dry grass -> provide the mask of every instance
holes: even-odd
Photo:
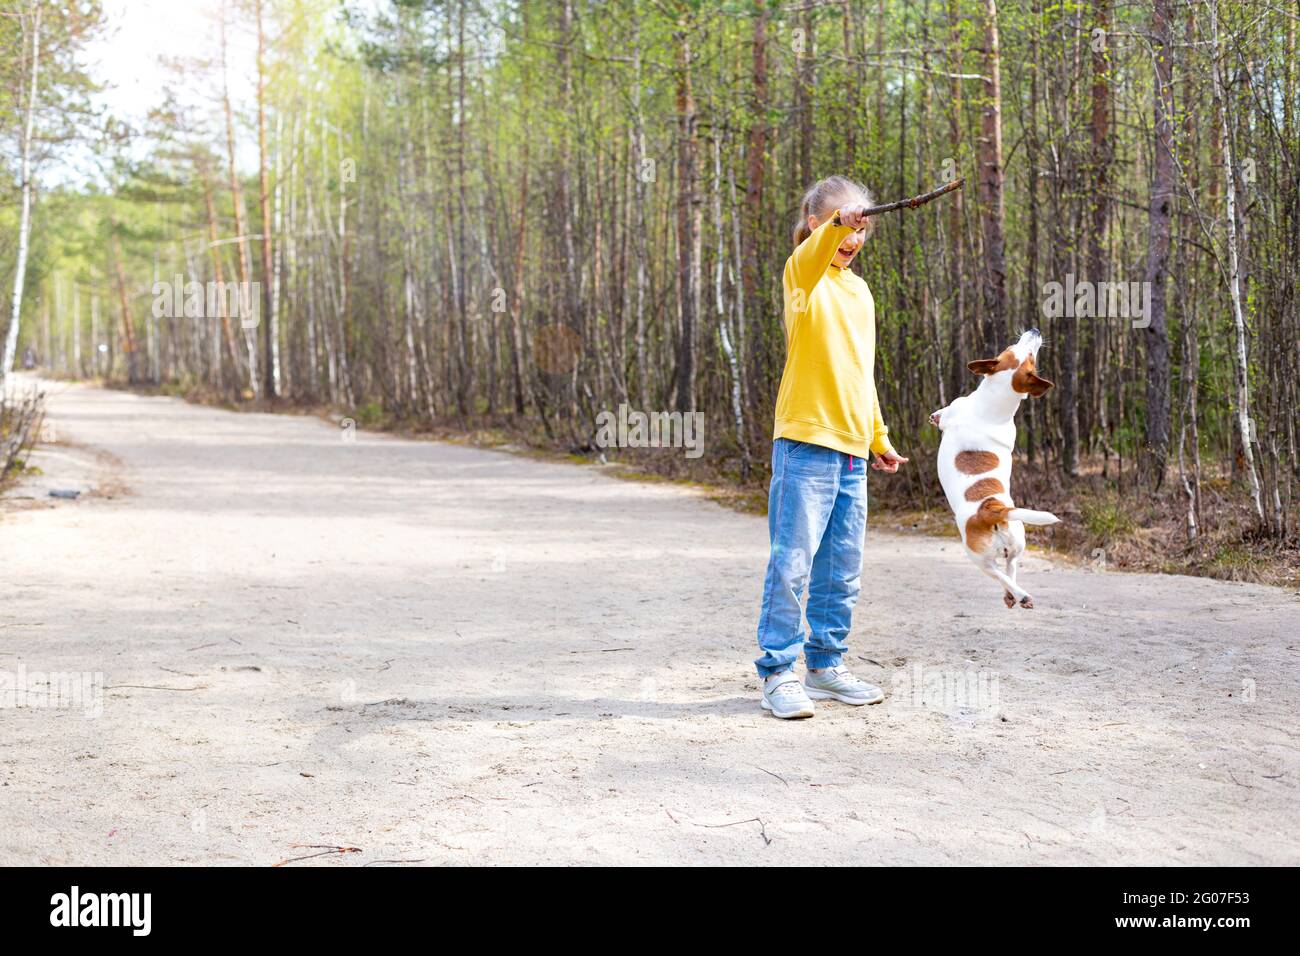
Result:
[[[18,478],[28,466],[25,459],[34,444],[38,441],[44,416],[45,403],[44,394],[37,390],[22,392],[15,390],[0,393],[0,490]]]

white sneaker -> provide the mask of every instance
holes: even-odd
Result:
[[[855,706],[882,702],[884,696],[883,691],[878,687],[856,677],[843,664],[817,672],[810,670],[803,681],[808,697],[815,699],[832,699]]]
[[[815,709],[804,688],[792,671],[787,670],[764,679],[761,707],[772,712],[773,716],[784,719],[809,718],[815,716]]]

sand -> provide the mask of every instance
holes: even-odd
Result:
[[[0,622],[0,681],[27,682],[26,706],[1,708],[0,864],[270,864],[316,852],[301,845],[357,847],[291,865],[434,863],[715,864],[1294,864],[1300,861],[1297,726],[1300,698],[1300,598],[1262,586],[1066,567],[1031,554],[1022,572],[1038,608],[1013,610],[950,540],[869,531],[860,604],[846,663],[890,692],[884,704],[863,709],[823,702],[814,720],[784,723],[760,712],[751,661],[767,532],[763,519],[727,511],[687,488],[619,480],[590,467],[354,430],[307,417],[232,412],[76,385],[50,384],[52,439],[33,459],[43,468],[3,502],[4,610]],[[82,690],[51,701],[39,682],[50,672],[85,675]],[[50,487],[82,489],[76,501],[48,499]]]

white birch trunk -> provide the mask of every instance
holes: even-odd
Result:
[[[25,119],[21,141],[21,208],[17,258],[15,267],[10,320],[5,342],[3,358],[0,367],[0,391],[2,393],[16,356],[20,325],[20,318],[29,245],[32,193],[31,168],[31,148],[34,131],[34,119],[38,86],[41,18],[42,14],[41,0],[34,0],[32,7],[32,61]]]
[[[1236,193],[1232,143],[1227,118],[1226,92],[1222,70],[1222,56],[1218,28],[1217,0],[1210,4],[1214,59],[1211,72],[1214,95],[1219,105],[1219,119],[1225,177],[1225,186],[1229,290],[1231,300],[1235,333],[1236,414],[1241,436],[1246,475],[1254,507],[1260,522],[1265,522],[1259,478],[1256,467],[1252,442],[1255,437],[1250,415],[1246,330],[1242,300],[1236,217]]]

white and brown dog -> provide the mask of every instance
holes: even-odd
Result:
[[[1051,513],[1015,507],[1009,492],[1016,428],[1014,417],[1024,398],[1042,396],[1054,384],[1036,374],[1036,357],[1043,340],[1038,329],[1031,329],[996,358],[972,361],[967,368],[985,378],[974,392],[931,414],[930,420],[944,433],[938,453],[938,474],[952,510],[968,555],[982,571],[1003,585],[1005,606],[1033,608],[1033,599],[1017,582],[1018,563],[1025,549],[1025,525],[1053,525],[1060,520]]]

